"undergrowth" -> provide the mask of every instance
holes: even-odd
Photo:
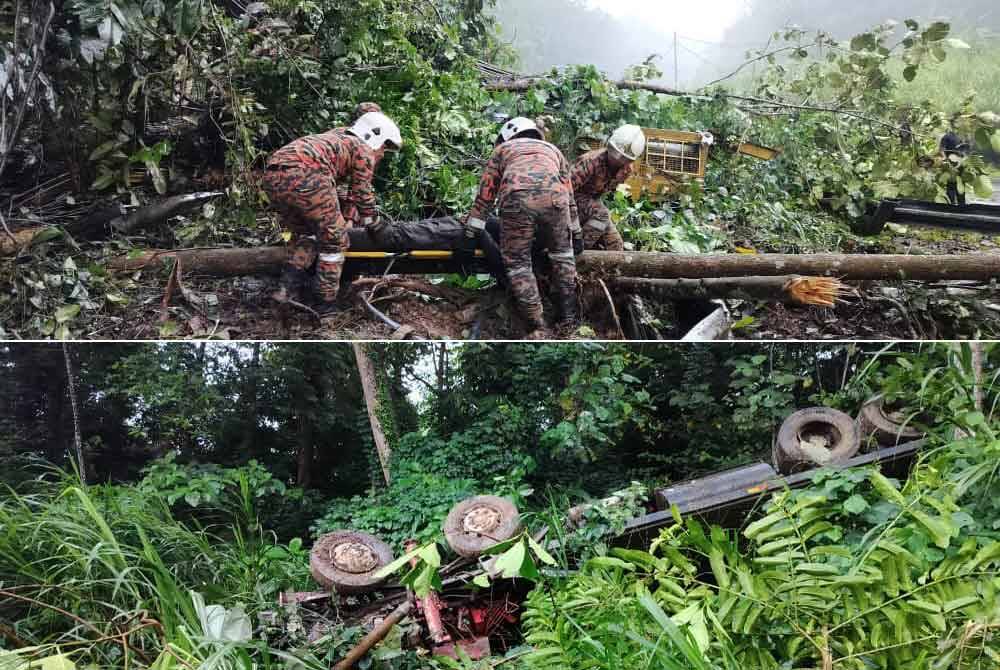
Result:
[[[737,533],[677,515],[647,551],[614,549],[587,562],[579,572],[563,580],[543,584],[530,595],[525,616],[526,639],[535,649],[523,659],[525,668],[797,668],[985,670],[1000,663],[1000,446],[994,417],[996,377],[985,379],[986,403],[977,410],[969,347],[953,352],[948,366],[916,369],[902,361],[889,361],[887,392],[918,413],[938,417],[927,447],[906,483],[890,479],[875,468],[819,472],[806,490],[777,492]]]

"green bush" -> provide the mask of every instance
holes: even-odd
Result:
[[[393,473],[392,483],[388,488],[373,492],[369,495],[335,500],[329,506],[325,514],[314,522],[312,528],[316,536],[335,530],[353,530],[371,533],[401,551],[407,539],[414,539],[423,544],[437,536],[440,532],[443,521],[452,507],[461,500],[482,492],[475,481],[427,471],[417,464],[406,464]]]

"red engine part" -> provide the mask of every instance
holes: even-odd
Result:
[[[504,623],[516,624],[518,620],[517,614],[519,607],[511,601],[509,595],[505,595],[503,600],[492,600],[480,605],[469,608],[470,615],[473,626],[473,630],[477,635],[490,636]]]
[[[452,640],[445,629],[441,614],[443,605],[436,593],[432,591],[418,601],[418,608],[424,615],[432,641],[437,645],[444,645]],[[418,546],[415,540],[406,541],[405,547],[407,552],[415,550]],[[417,560],[415,556],[411,561],[411,566],[416,566]]]

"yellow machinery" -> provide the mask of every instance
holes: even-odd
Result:
[[[701,133],[649,128],[643,128],[647,141],[646,152],[635,164],[633,174],[626,182],[633,202],[645,198],[652,201],[660,201],[677,191],[681,185],[693,180],[702,183],[704,179],[709,155],[709,145]],[[737,149],[739,153],[764,160],[773,160],[780,151],[748,143],[741,143]],[[587,138],[583,141],[589,150],[600,149],[604,143],[597,139]]]

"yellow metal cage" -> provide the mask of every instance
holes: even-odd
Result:
[[[699,133],[671,130],[643,128],[646,139],[646,150],[642,157],[635,162],[632,176],[626,181],[632,200],[636,201],[643,197],[656,202],[677,191],[682,184],[691,180],[704,181],[709,149]],[[588,137],[583,143],[591,150],[601,148],[603,141]]]

